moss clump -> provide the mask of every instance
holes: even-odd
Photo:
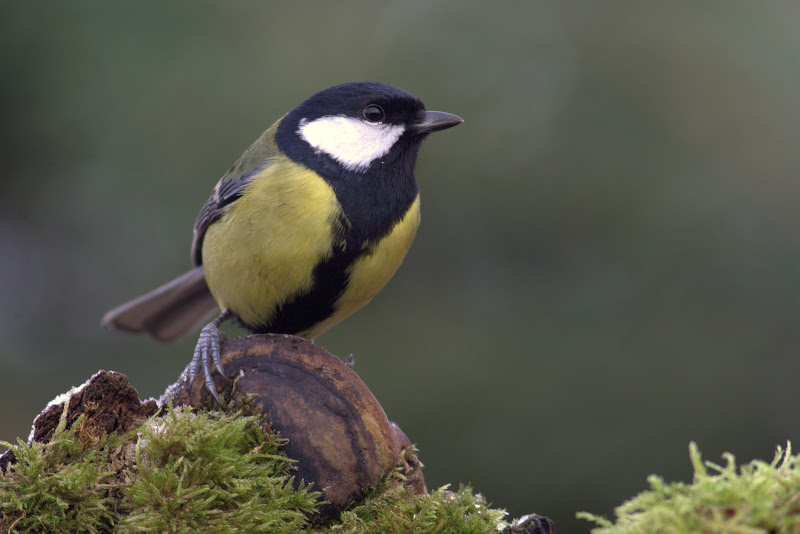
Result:
[[[114,473],[108,470],[108,459],[112,449],[119,447],[121,438],[114,434],[107,436],[90,449],[86,449],[75,436],[76,430],[82,422],[82,418],[77,420],[72,429],[66,430],[63,418],[56,430],[57,438],[47,444],[35,443],[30,447],[20,440],[16,446],[6,442],[0,444],[13,449],[18,462],[4,476],[0,470],[0,529],[4,532],[62,532],[91,533],[106,532],[114,520],[113,508],[114,504],[109,489]]]
[[[483,498],[464,487],[453,493],[443,488],[426,495],[416,495],[405,485],[398,469],[367,497],[327,525],[312,525],[310,521],[320,504],[319,495],[291,478],[291,461],[281,451],[285,441],[273,432],[261,417],[171,408],[164,416],[150,418],[137,428],[122,436],[113,433],[90,441],[81,438],[82,417],[68,429],[63,416],[50,442],[10,445],[18,460],[5,474],[0,473],[0,532],[140,533],[161,532],[178,533],[284,533],[295,532],[348,533],[443,533],[488,534],[506,526],[504,511],[489,508]]]
[[[764,533],[787,534],[800,532],[800,455],[792,457],[790,444],[784,449],[778,447],[774,460],[770,463],[757,460],[738,468],[732,454],[724,454],[726,464],[722,466],[703,461],[696,445],[691,443],[690,456],[694,471],[694,479],[692,484],[678,482],[668,483],[653,474],[648,480],[651,488],[616,508],[616,522],[584,512],[577,516],[597,523],[598,527],[591,531],[596,534],[675,533],[706,533],[747,534]]]
[[[229,416],[217,412],[197,413],[172,410],[164,417],[153,420],[141,430],[136,448],[135,479],[125,493],[130,509],[115,532],[124,533],[152,532],[267,533],[294,533],[307,525],[307,514],[314,513],[318,495],[301,483],[295,490],[289,475],[291,461],[279,451],[282,441],[275,433],[266,432],[255,416]]]
[[[507,513],[503,510],[489,508],[481,494],[474,494],[469,487],[462,487],[456,492],[448,491],[446,486],[425,495],[416,495],[402,484],[402,480],[396,477],[390,477],[375,492],[354,508],[341,514],[339,522],[320,531],[325,533],[374,534],[388,533],[443,534],[475,534],[496,533],[509,525],[502,520]]]
[[[0,475],[0,525],[3,531],[24,532],[124,533],[153,532],[205,532],[212,533],[257,532],[284,533],[300,531],[308,525],[307,516],[315,510],[319,495],[301,484],[293,489],[290,473],[291,461],[278,451],[284,442],[256,417],[239,414],[199,413],[178,409],[156,418],[123,436],[109,434],[92,446],[81,445],[79,420],[70,429],[62,422],[48,444],[35,443],[29,447],[21,441],[13,448],[18,461],[5,475]]]

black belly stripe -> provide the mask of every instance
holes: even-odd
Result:
[[[365,243],[377,244],[383,237],[389,234],[397,223],[402,220],[417,197],[416,183],[412,175],[394,179],[403,186],[395,188],[380,187],[379,177],[373,177],[372,183],[361,177],[360,191],[355,187],[341,187],[334,182],[333,188],[343,212],[338,224],[339,232],[334,256],[319,263],[314,269],[314,282],[310,291],[297,295],[277,308],[270,323],[244,326],[255,333],[273,333],[296,334],[308,331],[334,314],[337,302],[349,284],[349,268],[360,258],[371,251],[372,247],[364,248]]]
[[[343,215],[339,225],[340,232],[333,256],[317,264],[313,272],[313,285],[309,292],[296,295],[290,300],[278,307],[271,320],[267,324],[243,325],[248,329],[256,333],[272,333],[295,334],[306,332],[335,313],[338,300],[349,284],[349,268],[362,257],[371,253],[377,243],[391,232],[396,224],[404,218],[417,196],[416,193],[407,203],[405,210],[391,220],[389,224],[384,223],[379,235],[366,239],[363,234],[362,225],[345,224]],[[352,217],[350,213],[348,219]]]
[[[372,250],[364,244],[378,244],[406,214],[419,194],[413,171],[421,138],[404,136],[388,155],[374,163],[364,172],[348,171],[325,154],[314,152],[293,133],[296,122],[282,120],[275,140],[281,149],[292,159],[318,173],[332,188],[342,211],[338,223],[339,232],[332,257],[319,263],[314,270],[314,282],[310,291],[297,295],[277,308],[268,324],[243,325],[255,333],[276,333],[295,334],[304,332],[329,318],[336,310],[337,301],[346,289],[349,282],[348,270],[355,261]]]
[[[347,252],[343,251],[317,265],[314,270],[314,285],[310,291],[296,296],[290,301],[280,306],[269,323],[257,325],[244,325],[250,330],[256,333],[272,333],[297,334],[308,330],[331,316],[335,311],[336,302],[348,285],[348,269],[365,251]]]

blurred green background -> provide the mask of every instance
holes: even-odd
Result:
[[[195,339],[168,345],[99,328],[104,311],[182,273],[188,266],[192,221],[220,175],[267,126],[310,94],[339,82],[367,79],[384,81],[414,92],[431,108],[460,114],[467,122],[428,141],[416,170],[423,197],[423,224],[399,274],[370,306],[317,340],[340,358],[355,353],[356,369],[394,419],[420,448],[429,487],[465,482],[515,516],[533,511],[553,517],[560,532],[585,532],[590,525],[573,518],[577,509],[609,514],[613,506],[643,488],[649,472],[684,480],[690,476],[686,444],[695,439],[709,460],[728,450],[742,460],[772,457],[775,445],[800,438],[798,382],[800,375],[800,178],[799,4],[739,2],[536,2],[468,4],[452,1],[274,3],[230,2],[45,3],[4,1],[0,5],[2,125],[0,129],[0,440],[27,436],[30,422],[47,401],[102,368],[125,372],[143,397],[158,395],[187,364]]]

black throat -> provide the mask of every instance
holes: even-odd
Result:
[[[295,134],[299,123],[290,113],[278,126],[276,141],[280,150],[293,160],[313,170],[331,186],[342,209],[342,215],[338,222],[340,243],[346,250],[361,249],[367,244],[376,242],[386,235],[405,214],[418,195],[418,187],[414,175],[414,169],[422,138],[404,134],[386,155],[373,161],[365,171],[360,172],[348,170],[324,152],[316,151]]]

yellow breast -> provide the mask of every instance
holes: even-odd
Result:
[[[310,290],[313,284],[313,271],[317,263],[331,256],[334,225],[339,212],[335,194],[328,184],[315,173],[289,160],[283,159],[273,163],[252,180],[245,192],[232,206],[230,211],[208,228],[203,243],[203,263],[208,286],[221,308],[232,309],[246,324],[267,324],[276,312],[278,306],[297,294]]]
[[[314,172],[289,160],[283,159],[271,163],[261,174],[254,177],[241,197],[231,205],[231,209],[207,228],[202,247],[202,257],[207,284],[220,307],[235,312],[247,325],[268,325],[279,311],[281,305],[313,290],[315,266],[333,256],[337,221],[342,212],[332,188]],[[343,319],[371,300],[389,280],[399,267],[413,240],[420,221],[420,207],[418,196],[398,223],[380,241],[364,244],[368,252],[354,261],[347,270],[347,282],[335,305],[332,313],[298,335],[312,339]]]
[[[302,334],[307,338],[312,339],[342,320],[367,303],[381,290],[394,274],[402,262],[414,238],[420,222],[420,203],[418,195],[404,216],[391,230],[389,234],[375,244],[372,252],[358,259],[349,269],[349,282],[345,290],[337,302],[336,310],[333,315]]]

